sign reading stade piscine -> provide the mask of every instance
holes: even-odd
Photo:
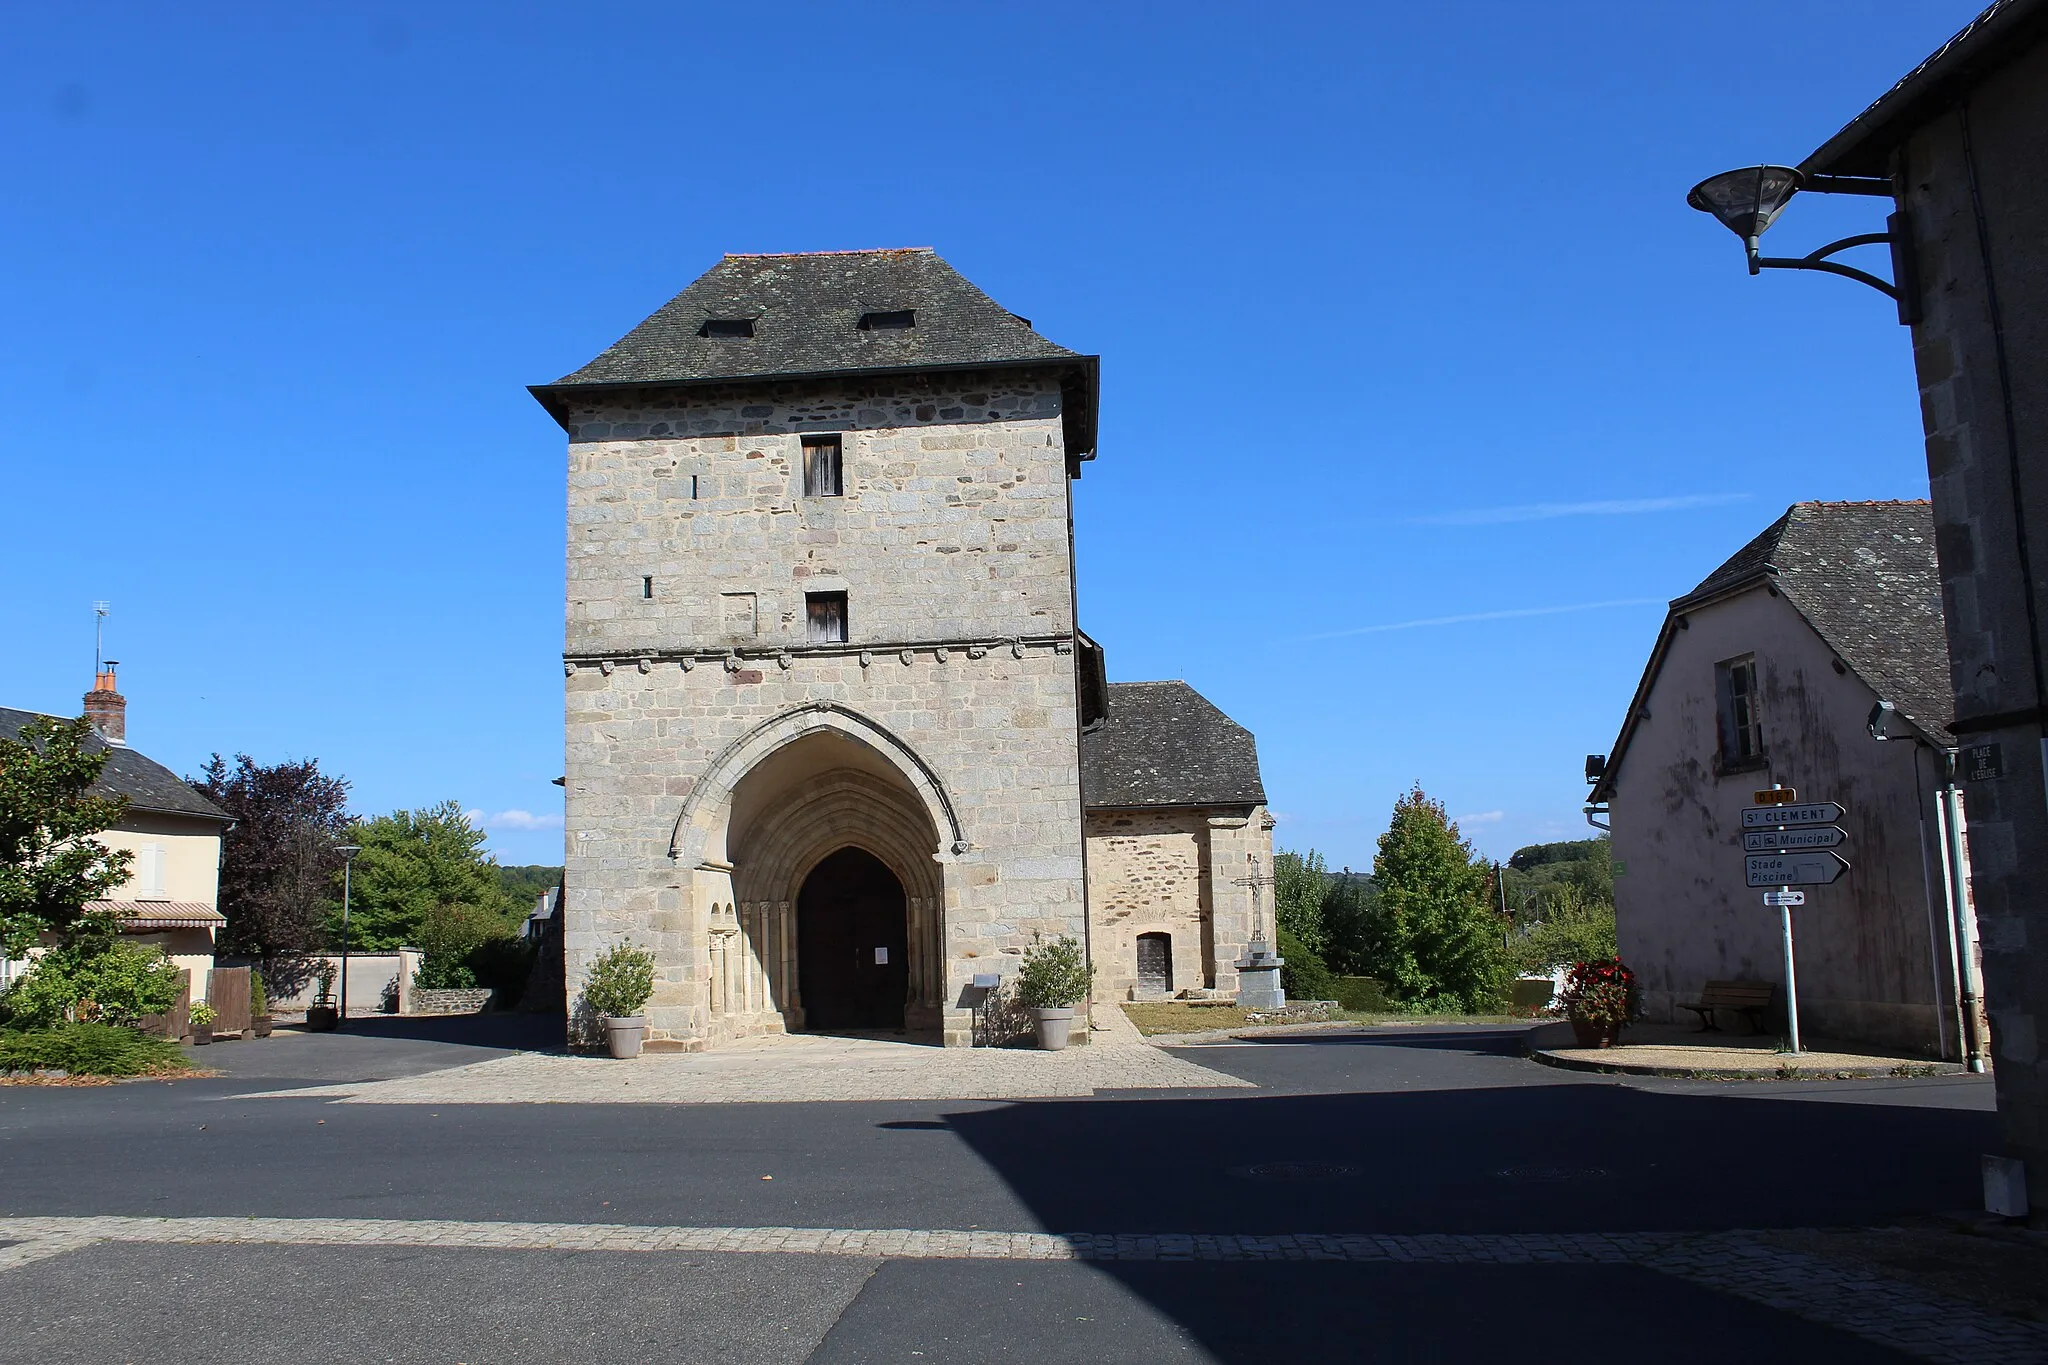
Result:
[[[1746,885],[1752,888],[1782,887],[1831,884],[1849,870],[1849,863],[1831,851],[1824,850],[1810,853],[1748,855],[1745,861]]]

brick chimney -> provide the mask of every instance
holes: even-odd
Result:
[[[110,744],[125,746],[125,698],[116,690],[115,661],[106,661],[103,671],[97,672],[92,690],[84,695],[84,715]]]

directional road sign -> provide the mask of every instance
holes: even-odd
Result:
[[[1804,891],[1787,890],[1785,891],[1765,891],[1763,897],[1763,903],[1768,907],[1787,907],[1804,906],[1806,898]]]
[[[1824,801],[1786,805],[1747,807],[1741,811],[1741,825],[1744,830],[1781,826],[1803,826],[1832,824],[1845,814],[1844,808],[1836,802]]]
[[[1822,850],[1812,852],[1788,854],[1751,854],[1746,857],[1746,885],[1753,888],[1831,884],[1849,870],[1849,864],[1833,851]]]
[[[1811,827],[1757,830],[1745,830],[1742,835],[1742,846],[1746,853],[1834,848],[1846,842],[1848,835],[1838,826],[1824,825]]]

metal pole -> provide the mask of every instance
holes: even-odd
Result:
[[[1933,1011],[1937,1028],[1937,1054],[1944,1060],[1948,1059],[1945,1012],[1942,1006],[1943,978],[1940,936],[1936,923],[1925,816],[1928,804],[1921,780],[1921,751],[1924,745],[1916,742],[1912,748],[1915,775],[1918,845],[1923,874],[1923,898],[1927,909],[1933,994]],[[1950,962],[1954,961],[1952,917],[1945,909],[1942,919],[1950,925]],[[1957,981],[1950,981],[1950,995],[1960,1007],[1960,988]],[[1945,908],[1948,885],[1944,872],[1943,894]],[[1958,1052],[1963,1051],[1959,1036]]]
[[[342,928],[340,987],[340,997],[338,1001],[338,1021],[345,1023],[347,1019],[347,996],[349,953],[349,919],[352,861],[352,857],[345,860],[344,869],[344,912]]]
[[[1952,751],[1945,755],[1948,764],[1937,813],[1943,826],[1945,871],[1949,885],[1953,932],[1956,945],[1968,1071],[1980,1073],[1986,1069],[1975,942],[1967,878],[1965,873],[1960,808],[1954,770],[1955,756]]]
[[[1788,1020],[1790,1052],[1796,1056],[1801,1050],[1799,1033],[1796,992],[1796,979],[1792,922],[1789,901],[1790,885],[1781,885],[1779,889],[1786,986],[1786,1004]],[[1773,791],[1782,789],[1782,783],[1773,782]]]
[[[1787,988],[1787,1004],[1790,1048],[1792,1054],[1797,1055],[1801,1052],[1796,994],[1792,921],[1789,904],[1781,904],[1783,947]],[[1790,892],[1790,886],[1781,886],[1780,892]]]

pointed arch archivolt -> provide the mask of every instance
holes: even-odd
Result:
[[[672,834],[670,856],[686,867],[699,865],[713,833],[721,827],[737,785],[763,761],[790,744],[819,732],[831,732],[861,743],[895,769],[929,820],[939,845],[931,854],[940,861],[969,847],[950,798],[936,773],[907,743],[880,724],[839,702],[810,702],[761,723],[732,743],[713,761],[684,802]]]

